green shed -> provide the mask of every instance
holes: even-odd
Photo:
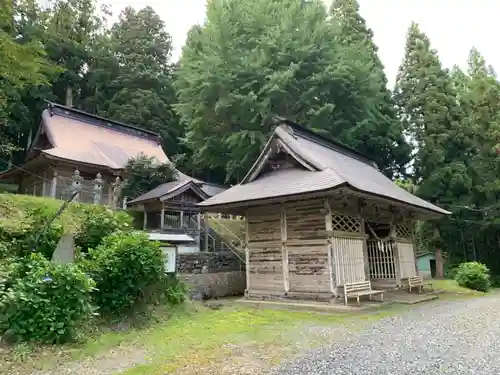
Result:
[[[434,278],[436,275],[436,258],[434,253],[428,252],[417,256],[417,263],[418,271],[421,276],[425,278]]]

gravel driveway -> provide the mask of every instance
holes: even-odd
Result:
[[[336,375],[348,374],[357,375],[374,374],[378,375],[433,374],[452,374],[456,375],[469,374],[479,375],[486,374],[500,374],[500,293],[489,296],[462,301],[443,301],[421,305],[399,316],[384,319],[365,330],[355,334],[349,339],[341,343],[336,343],[311,352],[306,356],[283,365],[271,373],[275,375],[321,374]]]

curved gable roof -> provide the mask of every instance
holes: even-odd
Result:
[[[281,121],[280,125],[276,128],[265,148],[242,182],[224,192],[201,203],[200,206],[209,207],[269,198],[322,191],[345,186],[364,193],[389,199],[440,214],[450,213],[412,194],[398,186],[381,172],[373,161],[361,154],[339,143],[328,142],[322,138],[296,124],[285,121]],[[296,159],[303,168],[293,168],[271,172],[265,175],[260,175],[268,157],[278,148],[282,148]]]

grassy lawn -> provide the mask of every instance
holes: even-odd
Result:
[[[465,295],[484,295],[485,293],[469,289],[459,286],[455,280],[446,279],[440,280],[434,279],[430,282],[435,290],[441,290],[445,292],[445,293]]]
[[[360,329],[363,325],[400,312],[400,308],[390,307],[370,312],[330,313],[298,312],[283,310],[259,309],[233,305],[214,310],[195,304],[185,310],[176,312],[172,317],[160,316],[146,327],[117,331],[99,332],[83,344],[31,351],[22,346],[0,354],[0,362],[8,366],[5,374],[31,374],[34,369],[41,369],[52,375],[68,374],[77,375],[89,373],[103,375],[112,374],[119,370],[128,375],[203,374],[232,374],[235,368],[250,367],[257,371],[277,363],[301,350],[316,347],[340,338],[333,334],[335,327],[343,327],[352,330]],[[100,372],[92,372],[97,368]]]
[[[197,303],[190,303],[181,310],[157,311],[151,319],[140,324],[122,321],[110,328],[95,329],[84,343],[56,347],[34,348],[24,345],[8,349],[0,347],[0,375],[35,374],[35,369],[42,370],[42,375],[111,375],[119,372],[128,375],[158,375],[173,374],[180,375],[213,374],[221,375],[240,374],[260,374],[270,367],[307,349],[318,347],[325,343],[343,339],[346,335],[382,318],[399,314],[411,307],[400,305],[389,305],[373,310],[327,313],[258,308],[230,303],[216,311]],[[447,299],[466,298],[485,294],[460,287],[452,280],[432,280],[434,289],[446,291],[440,298]]]

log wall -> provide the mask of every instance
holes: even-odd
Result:
[[[281,242],[281,205],[272,205],[265,207],[255,208],[248,211],[246,216],[247,224],[247,289],[249,292],[260,291],[267,291],[271,294],[277,294],[284,293],[284,284]]]
[[[325,226],[325,216],[322,210],[324,206],[324,200],[318,199],[264,207],[248,210],[246,217],[248,234],[247,245],[248,252],[247,277],[248,283],[247,288],[250,293],[257,291],[267,291],[283,295],[289,292],[296,292],[308,294],[327,293],[331,292],[331,281],[328,260],[328,244]]]

